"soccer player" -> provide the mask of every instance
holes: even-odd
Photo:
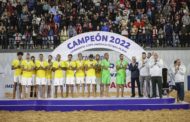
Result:
[[[83,57],[81,53],[79,53],[78,56],[78,60],[76,60],[76,75],[75,73],[76,79],[76,83],[77,93],[79,97],[80,91],[80,85],[82,85],[82,95],[84,98],[85,86],[85,80],[84,82],[85,78],[84,80],[85,76],[84,67],[85,60],[84,62]]]
[[[93,96],[95,96],[95,92],[96,80],[95,68],[97,63],[96,60],[92,59],[94,58],[92,54],[91,55],[90,53],[89,58],[86,62],[85,60],[85,69],[86,77],[86,81],[88,92],[88,97],[90,97],[90,87],[92,83],[92,88]]]
[[[102,70],[101,75],[102,84],[104,85],[102,85],[101,98],[103,96],[104,90],[105,89],[106,89],[105,96],[108,97],[109,88],[111,76],[110,75],[110,70],[109,69],[110,65],[109,58],[109,54],[107,53],[104,54],[104,59],[102,60],[101,65]]]
[[[22,72],[23,70],[21,83],[22,87],[22,96],[23,100],[25,98],[29,98],[29,93],[31,92],[26,93],[26,86],[29,86],[30,90],[28,91],[31,91],[31,86],[33,85],[32,80],[32,72],[35,68],[35,65],[31,59],[30,61],[30,55],[31,54],[27,53],[26,58],[26,60],[23,60],[21,64],[22,70]]]
[[[36,97],[36,89],[35,85],[36,81],[36,71],[35,68],[32,72],[32,83],[30,95],[31,99],[33,97]],[[31,59],[35,65],[35,57],[33,56],[31,56]]]
[[[120,54],[120,58],[116,63],[116,69],[117,73],[116,77],[117,91],[117,96],[115,97],[119,97],[119,91],[121,87],[121,97],[124,97],[124,85],[126,82],[126,72],[127,64],[128,64],[126,60],[124,60],[124,55],[122,54]]]
[[[96,87],[95,89],[97,93],[97,85],[99,85],[100,86],[100,92],[101,90],[102,89],[101,85],[102,87],[101,76],[101,64],[100,55],[98,54],[97,53],[95,58],[97,63],[96,66],[95,70],[96,72],[96,84],[97,82]],[[101,92],[100,93],[100,97],[101,96]]]
[[[61,97],[63,97],[63,84],[64,78],[63,80],[64,77],[63,72],[65,65],[63,61],[61,61],[61,55],[59,54],[57,54],[56,59],[57,60],[53,62],[53,67],[52,68],[54,72],[54,79],[55,93],[55,98],[57,98],[58,85],[59,87],[60,85],[61,93]]]
[[[66,92],[66,96],[67,98],[69,94],[69,90],[71,90],[71,97],[73,97],[73,91],[74,89],[73,88],[75,83],[75,79],[74,74],[76,68],[76,64],[75,61],[72,61],[72,54],[70,54],[68,55],[68,59],[69,60],[65,61],[66,75],[66,85],[67,89]]]
[[[19,85],[19,98],[21,98],[22,87],[21,84],[21,76],[22,72],[21,65],[22,60],[23,52],[18,52],[17,55],[17,59],[13,60],[12,65],[12,70],[14,70],[14,80],[13,95],[13,99],[15,99],[16,95],[17,85]]]
[[[42,98],[45,98],[45,93],[46,89],[45,91],[46,84],[46,80],[45,77],[46,69],[48,65],[46,61],[44,59],[43,54],[39,54],[39,61],[38,59],[35,63],[36,69],[36,94],[38,98],[39,85],[40,86],[41,84],[42,88],[42,94],[41,92]]]
[[[52,59],[52,55],[49,55],[48,58],[48,62],[46,63],[48,63],[46,71],[46,75],[47,89],[47,98],[51,98],[51,92],[52,78],[52,68],[53,64]]]

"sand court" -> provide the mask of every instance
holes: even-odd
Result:
[[[55,112],[35,111],[26,111],[18,112],[0,111],[0,122],[117,122],[127,121],[130,122],[180,122],[189,122],[190,120],[190,110],[168,110],[152,111],[148,110],[144,111],[129,111],[120,110],[116,111],[82,111],[62,112],[57,111]],[[190,92],[186,92],[185,99],[185,101],[190,102]],[[172,92],[170,95],[174,97],[176,96],[176,92]],[[111,95],[115,95],[115,93],[111,93]]]

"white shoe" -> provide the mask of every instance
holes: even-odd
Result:
[[[187,102],[179,100],[179,103],[184,104]]]

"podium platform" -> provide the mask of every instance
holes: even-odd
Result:
[[[47,111],[73,111],[78,110],[76,111],[85,110],[94,110],[98,111],[117,110],[132,110],[130,111],[137,110],[151,110],[172,109],[190,109],[190,107],[189,103],[183,102],[185,103],[175,103],[175,98],[170,97],[159,99],[161,98],[155,98],[151,99],[147,98],[133,98],[127,97],[121,98],[111,97],[109,98],[71,98],[53,99],[49,99],[29,100],[0,100],[0,110],[17,111],[24,111],[29,110],[42,111],[40,110]]]

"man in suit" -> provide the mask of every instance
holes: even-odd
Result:
[[[132,93],[131,97],[135,97],[135,81],[136,81],[138,89],[138,93],[139,97],[143,97],[142,96],[140,88],[139,75],[138,62],[136,62],[136,58],[134,57],[132,57],[132,61],[129,65],[129,69],[131,72],[131,87]]]

